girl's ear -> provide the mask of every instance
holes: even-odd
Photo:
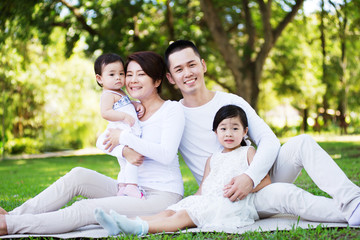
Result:
[[[248,128],[247,126],[244,130],[245,136],[248,132]]]

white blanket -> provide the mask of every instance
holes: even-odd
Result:
[[[260,232],[264,231],[287,230],[291,230],[299,227],[303,229],[315,228],[320,224],[324,227],[347,227],[348,225],[344,223],[328,223],[312,222],[300,219],[300,220],[296,217],[289,215],[277,215],[270,218],[258,220],[254,224],[241,228],[234,232],[225,231],[227,230],[222,228],[222,231],[230,233],[236,233],[240,234],[249,231],[256,231]],[[44,234],[40,235],[34,234],[21,234],[2,236],[0,237],[1,239],[12,238],[23,238],[31,236],[36,237],[50,237],[62,239],[77,238],[98,238],[109,237],[106,231],[98,225],[89,225],[68,233],[56,234]],[[182,230],[185,232],[200,232],[202,229],[194,228],[190,228],[192,229]]]

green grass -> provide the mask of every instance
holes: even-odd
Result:
[[[79,166],[92,169],[111,177],[116,178],[119,169],[117,161],[113,157],[105,155],[92,155],[90,156],[52,157],[53,158],[24,160],[7,160],[0,162],[0,204],[5,210],[9,211],[18,206],[28,199],[39,193],[57,179],[69,171],[74,167]],[[290,231],[259,232],[249,232],[241,235],[221,233],[187,233],[163,235],[151,235],[146,237],[146,239],[234,239],[360,239],[360,229],[348,228],[324,228],[318,227],[314,229],[294,229]],[[331,155],[346,174],[355,184],[360,185],[360,142],[337,142],[321,142],[320,145]],[[197,184],[190,171],[185,164],[181,161],[181,169],[183,176],[186,196],[195,193],[197,189]],[[304,170],[295,183],[299,186],[317,195],[328,196],[319,189],[311,180]],[[134,237],[130,236],[124,239],[134,239]]]

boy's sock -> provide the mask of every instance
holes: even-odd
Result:
[[[104,212],[102,209],[98,208],[96,208],[94,212],[96,221],[110,234],[108,235],[118,235],[121,231],[112,217]]]
[[[128,184],[125,188],[123,192],[126,195],[132,197],[134,197],[145,200],[145,197],[143,193],[139,188],[138,186],[134,185]]]
[[[119,186],[117,194],[117,196],[126,196],[125,192],[124,194],[125,187],[121,187]]]
[[[348,224],[351,226],[360,226],[360,203],[359,203],[353,212],[351,216],[348,220]]]
[[[149,227],[147,222],[143,220],[138,217],[134,220],[130,219],[123,215],[120,215],[114,211],[110,211],[110,214],[117,224],[121,231],[125,233],[126,234],[133,234],[139,236],[147,235]]]

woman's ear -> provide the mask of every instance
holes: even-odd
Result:
[[[157,79],[159,80],[156,80],[154,84],[156,88],[159,87],[162,81],[163,80]]]

